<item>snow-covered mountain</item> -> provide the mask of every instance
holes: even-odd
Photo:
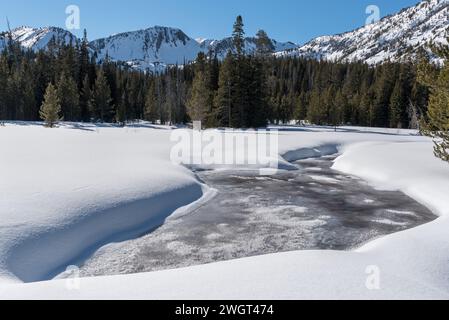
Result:
[[[90,43],[92,49],[96,51],[100,59],[104,59],[107,55],[113,60],[126,62],[127,64],[144,69],[148,68],[153,69],[159,66],[181,64],[195,60],[199,52],[207,53],[210,51],[216,53],[219,58],[224,58],[229,51],[235,51],[231,38],[226,38],[222,40],[198,39],[196,40],[188,36],[181,29],[156,26],[148,29],[118,34],[107,38],[96,40]],[[293,42],[282,43],[272,40],[276,52],[298,47]],[[245,43],[245,50],[249,54],[253,53],[256,47],[255,38],[247,37]]]
[[[16,28],[11,31],[12,40],[18,42],[23,48],[28,49],[35,50],[35,51],[46,48],[53,37],[58,43],[75,44],[78,40],[76,36],[69,32],[61,28],[54,27],[36,28],[27,27],[23,26],[23,27]],[[0,48],[1,46],[1,39],[0,41]]]
[[[301,56],[310,58],[337,61],[364,61],[371,64],[381,63],[387,60],[398,61],[413,57],[421,50],[430,52],[428,43],[431,42],[447,44],[447,38],[449,34],[449,0],[425,0],[414,6],[403,10],[397,14],[386,17],[376,23],[368,25],[353,31],[338,35],[319,37],[298,48],[277,53],[278,56]]]
[[[397,14],[386,17],[376,23],[368,25],[350,32],[332,36],[325,36],[317,38],[302,46],[289,42],[282,43],[272,40],[277,56],[300,56],[310,58],[337,61],[364,61],[371,64],[380,63],[388,60],[397,61],[416,56],[422,50],[430,52],[429,46],[430,42],[447,44],[447,38],[449,34],[449,0],[424,0],[414,6],[405,9]],[[181,64],[193,61],[197,56],[199,52],[213,52],[220,58],[224,58],[228,51],[235,51],[230,37],[221,40],[205,39],[194,39],[185,34],[182,30],[175,28],[157,26],[143,30],[123,33],[90,42],[91,49],[96,52],[99,60],[104,60],[108,55],[111,60],[123,62],[135,68],[143,70],[157,70],[169,65]],[[26,48],[34,50],[45,48],[54,36],[58,42],[73,43],[78,40],[74,35],[64,29],[52,27],[38,28],[21,27],[12,30],[12,38]],[[254,52],[256,46],[254,37],[248,37],[245,41],[245,47],[246,53],[250,54]],[[0,50],[6,45],[6,34],[0,34]]]
[[[196,58],[199,52],[202,51],[201,46],[197,41],[189,37],[181,29],[158,26],[142,30],[122,33],[102,39],[95,40],[90,43],[91,48],[96,51],[99,59],[105,59],[107,54],[112,60],[125,62],[132,66],[143,69],[153,69],[159,66],[181,64],[192,61]]]
[[[111,60],[123,62],[135,68],[155,70],[162,69],[168,65],[182,64],[194,61],[200,51],[206,53],[213,51],[220,58],[224,58],[229,51],[235,52],[231,37],[222,40],[194,39],[186,35],[181,29],[159,26],[155,26],[148,29],[122,33],[90,42],[91,51],[96,53],[100,62],[108,56]],[[72,33],[63,29],[54,27],[41,28],[19,27],[11,31],[13,41],[18,42],[23,48],[37,51],[46,48],[53,37],[60,43],[73,44],[79,41]],[[295,48],[297,45],[291,42],[282,43],[272,40],[276,52]],[[245,47],[248,54],[254,53],[256,46],[254,37],[247,37],[245,43]],[[0,34],[0,50],[6,46],[7,40],[7,34]]]

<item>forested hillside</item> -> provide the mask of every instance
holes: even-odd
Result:
[[[212,52],[206,55],[200,52],[196,63],[180,66],[174,66],[161,73],[146,73],[112,61],[107,58],[98,63],[95,55],[89,50],[87,36],[77,45],[63,45],[52,39],[46,50],[34,51],[25,51],[12,41],[7,42],[0,56],[0,120],[40,120],[39,113],[45,92],[50,83],[55,85],[61,106],[61,117],[66,121],[83,121],[122,122],[140,119],[164,123],[185,123],[191,120],[203,120],[208,127],[261,127],[269,122],[273,123],[307,119],[312,123],[337,125],[344,124],[402,128],[417,127],[420,115],[425,113],[428,97],[428,89],[417,81],[417,63],[412,61],[400,63],[387,62],[376,66],[361,63],[340,63],[293,57],[276,57],[272,55],[272,44],[264,31],[259,32],[256,39],[256,49],[252,55],[247,55],[245,51],[243,20],[239,17],[234,26],[233,41],[237,51],[231,53],[222,61]]]

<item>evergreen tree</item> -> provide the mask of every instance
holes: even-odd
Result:
[[[320,92],[316,89],[311,93],[309,107],[308,109],[307,118],[311,123],[318,125],[326,124],[327,114],[326,106],[325,105]]]
[[[116,122],[120,124],[125,124],[126,122],[127,106],[128,104],[126,92],[123,92],[123,93],[120,99],[117,104],[116,117]]]
[[[60,103],[62,111],[63,117],[66,121],[77,121],[81,120],[81,117],[79,105],[79,92],[77,84],[72,77],[67,75],[64,71],[60,77],[57,86],[57,90]]]
[[[234,26],[232,37],[233,37],[233,44],[235,48],[236,52],[238,58],[240,58],[244,55],[245,45],[245,40],[244,36],[245,36],[243,19],[241,15],[238,15],[236,19]]]
[[[394,88],[396,73],[396,66],[390,63],[387,63],[379,68],[379,75],[378,79],[376,83],[375,94],[376,98],[373,104],[373,126],[384,127],[389,127],[390,122],[389,119],[389,108],[391,97],[392,92]]]
[[[390,102],[390,127],[397,128],[403,128],[403,113],[406,103],[405,96],[403,90],[403,84],[398,80],[393,90]]]
[[[247,83],[248,109],[246,113],[247,118],[244,124],[245,127],[251,127],[255,128],[259,127],[266,126],[269,115],[268,108],[268,90],[266,72],[263,61],[259,58],[253,59],[249,58],[248,63],[249,69],[247,75]],[[293,112],[290,109],[289,115],[291,116]],[[290,106],[291,105],[291,98],[290,101]]]
[[[218,126],[227,127],[232,127],[233,123],[234,95],[234,84],[233,80],[235,76],[234,67],[234,59],[232,55],[228,54],[223,63],[220,69],[219,78],[219,85],[214,102],[215,106],[217,123]]]
[[[114,118],[113,111],[113,107],[111,104],[112,100],[111,95],[111,91],[103,70],[104,69],[100,68],[97,73],[97,77],[94,88],[92,103],[91,104],[93,118],[105,122],[111,122]]]
[[[265,57],[273,53],[275,49],[275,48],[271,40],[268,36],[266,32],[263,30],[259,30],[256,35],[256,54],[260,56]]]
[[[422,63],[419,70],[420,80],[423,84],[427,85],[430,89],[430,96],[425,126],[423,132],[430,137],[434,138],[435,146],[434,150],[437,157],[449,163],[449,62],[449,48],[437,51],[442,55],[446,62],[442,68],[438,70],[427,62]]]
[[[195,76],[193,80],[192,87],[189,100],[187,101],[188,113],[191,119],[195,121],[200,121],[204,122],[211,107],[212,100],[211,99],[212,95],[209,89],[209,84],[206,72],[205,63],[206,65],[205,57],[203,53],[199,53],[196,61],[195,70]]]
[[[155,123],[159,118],[158,105],[156,89],[154,81],[152,81],[148,89],[145,99],[145,120]]]
[[[41,119],[45,121],[47,127],[52,128],[60,120],[60,116],[61,108],[56,88],[50,83],[47,88],[44,98],[44,101],[41,107],[40,111],[40,115]]]
[[[89,76],[89,69],[90,69],[89,65],[90,61],[89,56],[89,50],[88,45],[89,45],[87,37],[87,32],[88,31],[84,30],[84,35],[81,43],[79,57],[79,87],[80,89],[84,88],[84,83],[86,76]]]
[[[330,101],[329,112],[329,116],[330,124],[336,128],[342,124],[343,112],[343,111],[346,107],[347,103],[347,101],[343,94],[342,93],[340,89],[334,96],[334,98]]]
[[[308,103],[306,99],[306,95],[304,92],[300,92],[302,93],[295,99],[295,105],[294,120],[305,120],[307,117],[307,107]]]
[[[85,122],[91,121],[90,120],[90,112],[92,100],[93,99],[92,94],[89,78],[87,74],[86,74],[82,83],[82,88],[80,92],[80,97],[79,101],[80,111],[81,120]]]

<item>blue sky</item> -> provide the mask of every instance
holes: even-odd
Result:
[[[380,8],[381,16],[397,12],[403,8],[416,4],[419,0],[261,0],[135,0],[73,0],[69,1],[63,0],[0,0],[0,30],[6,30],[6,16],[8,16],[12,27],[24,25],[35,27],[46,26],[54,26],[65,27],[66,14],[64,9],[71,4],[78,5],[81,11],[81,28],[87,28],[90,40],[116,33],[141,29],[156,25],[178,27],[191,37],[222,38],[229,35],[236,15],[241,14],[244,18],[246,34],[253,35],[260,28],[265,29],[271,37],[281,41],[289,41],[303,43],[317,36],[344,32],[363,25],[367,17],[365,11],[367,6],[374,4]],[[80,36],[82,32],[73,32]]]

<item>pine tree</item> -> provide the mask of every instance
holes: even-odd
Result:
[[[200,121],[204,122],[210,109],[211,102],[211,93],[209,89],[209,84],[206,72],[205,63],[206,65],[205,57],[203,53],[199,53],[196,61],[195,70],[195,76],[193,80],[192,87],[189,100],[187,101],[188,113],[191,119],[195,121]]]
[[[234,99],[234,84],[233,80],[235,76],[234,67],[234,59],[232,55],[228,54],[223,63],[220,69],[219,80],[219,85],[214,102],[215,105],[217,122],[218,126],[227,127],[232,127],[233,121]]]
[[[152,81],[149,86],[147,93],[145,97],[145,110],[144,112],[145,116],[145,120],[149,121],[155,124],[158,119],[159,121],[158,103],[157,99],[158,99],[155,85],[154,81]]]
[[[91,121],[90,120],[90,113],[92,98],[92,92],[91,90],[89,78],[87,74],[86,74],[82,83],[82,88],[80,92],[80,97],[79,101],[80,111],[81,120],[85,122]]]
[[[271,40],[268,36],[266,32],[263,30],[259,30],[256,35],[256,41],[255,39],[256,47],[256,54],[260,56],[265,57],[273,53],[275,49],[275,48]]]
[[[245,56],[245,37],[243,18],[239,15],[236,19],[233,28],[233,43],[236,50],[236,58],[233,62],[233,75],[231,79],[233,86],[232,108],[230,126],[236,128],[247,127],[249,123],[248,118],[249,114],[248,114],[251,102],[248,90],[252,80],[251,75],[252,70],[249,61]]]
[[[342,93],[339,89],[330,103],[329,113],[330,123],[330,124],[336,128],[342,124],[343,112],[347,105],[347,101],[343,94]]]
[[[243,28],[244,28],[243,18],[240,14],[239,17],[238,15],[234,24],[234,28],[232,36],[233,38],[233,44],[235,48],[237,57],[240,58],[244,55],[245,45],[245,41],[244,37],[245,33]]]
[[[50,83],[47,88],[44,98],[44,101],[41,107],[40,111],[40,115],[41,119],[45,121],[47,127],[52,128],[60,119],[61,108],[58,96],[56,89],[53,84]]]
[[[421,63],[419,71],[419,77],[423,84],[427,85],[430,89],[430,97],[428,106],[427,117],[423,132],[434,139],[435,145],[434,151],[436,156],[444,161],[449,162],[449,62],[449,47],[445,50],[440,50],[439,53],[443,53],[446,62],[442,68],[438,70],[427,62]]]
[[[77,84],[71,76],[67,76],[65,72],[60,75],[59,81],[57,85],[57,90],[60,103],[62,111],[63,117],[66,121],[79,121],[81,117],[80,113],[79,102],[79,93]]]
[[[396,66],[390,63],[386,63],[385,65],[381,66],[379,70],[379,75],[376,84],[375,93],[376,97],[373,106],[373,125],[381,127],[389,127],[390,123],[389,118],[389,108],[391,97],[392,92],[396,81]]]
[[[126,92],[123,92],[121,98],[118,102],[116,106],[117,106],[116,115],[116,122],[124,125],[126,122],[127,105],[127,103],[128,105]]]
[[[307,116],[307,106],[308,104],[306,100],[306,96],[304,92],[300,92],[302,93],[295,99],[295,103],[294,120],[305,120]]]
[[[209,109],[207,113],[206,121],[205,126],[209,128],[218,127],[217,111],[216,106],[214,99],[219,87],[220,65],[217,56],[209,56],[208,62],[210,62],[206,64],[207,83],[207,87],[210,95],[209,100]]]
[[[403,89],[403,85],[400,80],[398,80],[393,90],[390,102],[390,109],[389,113],[390,127],[395,128],[403,128],[403,112],[405,108],[407,102],[404,95]]]
[[[111,95],[111,91],[103,70],[101,67],[97,72],[97,78],[95,83],[92,102],[91,106],[92,110],[92,114],[96,120],[100,120],[104,122],[111,122],[114,118],[113,111],[113,107],[111,104],[112,100]]]
[[[85,77],[90,75],[89,74],[89,50],[88,45],[89,45],[87,36],[87,32],[88,31],[84,30],[84,35],[80,46],[79,61],[79,88],[82,89],[84,84]]]
[[[322,100],[321,93],[316,89],[311,93],[309,106],[307,115],[307,119],[312,123],[317,125],[321,125],[326,123],[327,116],[327,112],[325,103],[323,98]]]
[[[256,58],[255,59],[247,58],[249,69],[247,75],[247,87],[248,103],[245,122],[244,126],[254,128],[266,126],[269,117],[268,92],[268,87],[265,67],[262,59]],[[290,109],[289,115],[291,116],[293,112]],[[290,99],[290,104],[292,107],[292,99]]]

